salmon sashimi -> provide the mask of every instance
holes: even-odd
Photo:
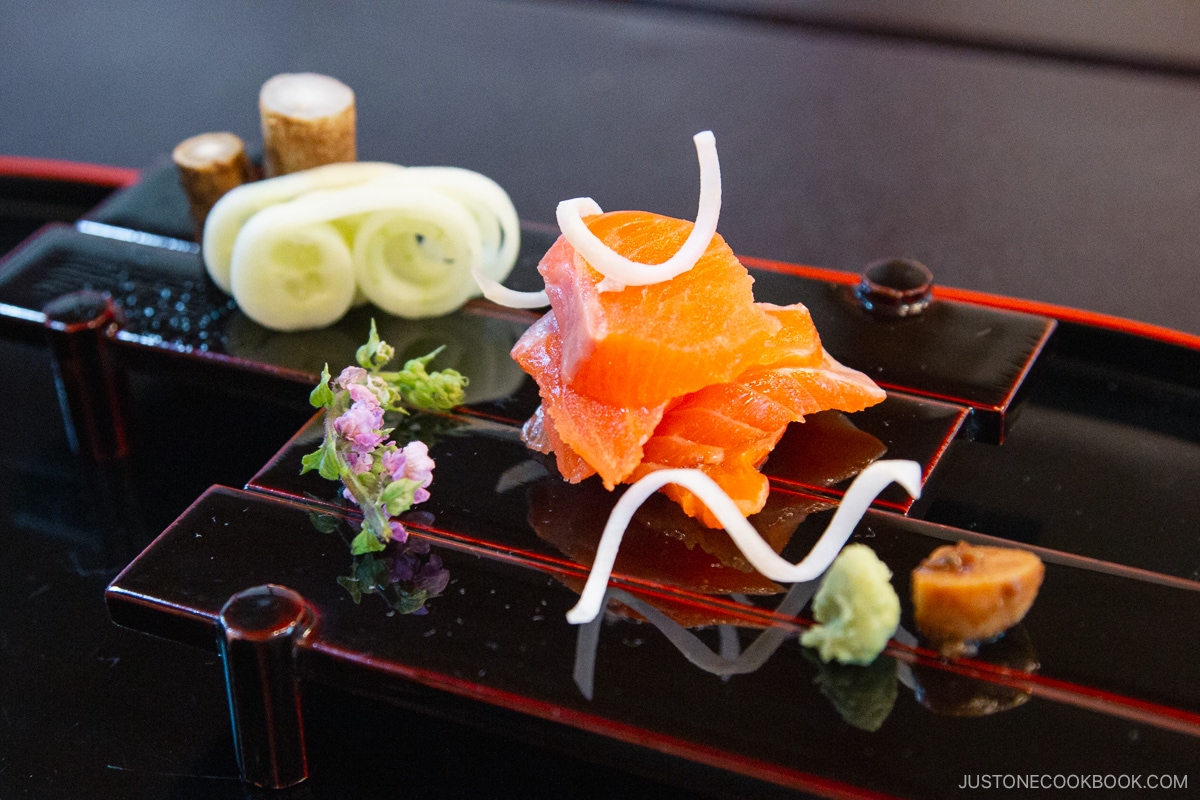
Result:
[[[782,306],[766,303],[755,303],[757,307],[780,323],[780,329],[765,342],[756,364],[775,367],[796,366],[813,366],[820,363],[823,351],[819,335],[808,310],[801,302],[788,306]]]
[[[801,343],[798,350],[781,347],[777,350],[778,363],[754,366],[730,383],[708,386],[677,401],[666,410],[652,437],[643,445],[643,461],[630,477],[633,481],[659,468],[696,468],[705,472],[731,497],[745,516],[759,512],[767,500],[768,481],[757,471],[792,422],[802,422],[806,416],[825,410],[857,411],[881,401],[887,395],[863,374],[844,367],[817,346],[815,352],[817,364],[796,366],[813,357],[803,355],[809,348],[804,338],[787,332],[787,325],[778,338]],[[711,527],[722,527],[704,505],[684,488],[670,484],[661,490],[678,502],[685,511]],[[787,323],[811,327],[806,315],[793,315],[788,308]]]
[[[840,364],[825,352],[808,310],[801,304],[782,306],[754,302],[751,276],[717,234],[693,269],[660,283],[601,292],[602,278],[562,236],[539,263],[552,308],[515,345],[511,355],[538,384],[542,405],[522,431],[529,447],[555,455],[560,474],[573,484],[598,473],[607,490],[667,468],[700,468],[722,488],[747,517],[765,508],[770,484],[759,468],[791,424],[823,410],[857,411],[881,401],[886,395],[867,377]],[[642,212],[615,212],[586,218],[587,228],[620,256],[642,263],[659,264],[678,250],[694,224]],[[706,527],[723,527],[697,496],[670,483],[660,490]]]
[[[522,428],[522,440],[528,447],[542,453],[555,456],[557,469],[562,477],[568,482],[573,484],[578,483],[596,474],[596,470],[566,443],[559,436],[551,420],[545,414],[544,407],[540,405]]]
[[[661,418],[665,403],[650,407],[624,406],[601,402],[576,391],[562,381],[562,342],[555,314],[551,310],[523,334],[512,350],[513,359],[538,383],[544,416],[541,426],[545,444],[559,439],[570,448],[557,448],[568,455],[559,458],[560,471],[570,480],[581,480],[586,476],[574,459],[577,454],[600,476],[607,488],[611,489],[627,477],[642,460],[642,446],[650,437]]]
[[[715,464],[689,465],[689,468],[699,469],[715,481],[720,488],[734,501],[740,513],[748,517],[761,511],[768,499],[770,492],[769,480],[758,470],[757,466],[730,454],[729,458]],[[658,490],[678,504],[684,513],[710,528],[720,529],[724,527],[717,518],[697,496],[688,490],[675,484],[668,484]],[[643,461],[630,477],[629,482],[634,482],[657,470],[675,468],[674,464]]]
[[[728,382],[762,357],[766,341],[780,330],[781,323],[754,303],[752,278],[721,237],[715,234],[704,254],[692,269],[670,280],[646,286],[629,286],[620,291],[598,291],[603,276],[592,268],[562,236],[546,254],[537,268],[546,281],[546,291],[562,334],[561,378],[574,390],[593,399],[620,406],[651,407],[714,383]],[[692,230],[693,223],[644,212],[618,211],[587,218],[588,229],[617,253],[632,260],[650,264],[661,263],[676,252]]]

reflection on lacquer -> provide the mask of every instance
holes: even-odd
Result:
[[[1028,688],[1010,683],[997,683],[916,662],[902,666],[902,679],[922,706],[937,714],[961,717],[982,717],[1008,710],[1023,704],[1032,696]],[[1017,673],[1033,674],[1041,666],[1031,639],[1022,625],[1018,624],[994,640],[982,643],[972,663],[983,663]]]
[[[450,574],[439,555],[431,550],[429,542],[421,537],[410,535],[405,541],[391,540],[382,551],[351,557],[349,574],[338,576],[337,581],[357,605],[365,595],[378,596],[388,608],[387,613],[412,614],[421,615],[427,613],[426,604],[443,593],[449,584]],[[309,519],[320,532],[341,537],[349,553],[352,533],[341,517],[313,512]],[[406,516],[406,521],[432,524],[432,515],[415,512]]]
[[[724,680],[757,671],[790,639],[795,638],[804,627],[798,623],[794,625],[776,624],[759,631],[743,650],[739,630],[746,622],[717,624],[718,645],[716,651],[703,641],[697,633],[681,625],[650,602],[624,590],[610,587],[606,592],[606,601],[615,601],[614,606],[624,609],[658,629],[689,663]],[[804,655],[818,670],[813,682],[847,724],[868,732],[879,730],[891,712],[898,695],[898,661],[885,653],[866,666],[825,663],[813,651],[804,648]],[[604,616],[579,627],[572,678],[583,696],[590,701],[594,695],[596,658]],[[795,617],[809,602],[819,586],[819,580],[793,585],[775,610],[780,617]]]
[[[624,579],[674,589],[669,598],[609,586],[602,606],[608,611],[578,629],[572,679],[589,701],[595,694],[597,649],[605,623],[619,620],[655,626],[689,663],[724,680],[757,671],[788,641],[797,638],[809,625],[800,616],[819,587],[820,579],[792,585],[787,591],[752,568],[724,531],[708,528],[683,513],[676,504],[655,494],[634,514],[615,564],[615,573]],[[944,668],[948,665],[917,656],[915,638],[901,627],[889,651],[867,666],[827,664],[805,648],[805,656],[818,670],[812,682],[848,724],[868,732],[881,728],[898,699],[900,684],[908,687],[922,706],[936,714],[984,716],[1018,706],[1029,696],[1025,690]],[[570,486],[532,459],[507,471],[504,489],[526,482],[530,524],[539,537],[582,566],[591,566],[607,518],[619,494],[606,491],[594,480]],[[763,511],[750,521],[776,553],[783,551],[808,514],[832,508],[834,503],[775,490]],[[1018,629],[983,648],[972,664],[989,663],[1017,672],[1034,672],[1039,667],[1027,634]],[[746,613],[723,612],[718,604],[689,602],[676,592],[720,597],[743,607]],[[577,593],[583,589],[582,577],[560,576],[562,582]],[[717,643],[715,649],[700,636],[702,628],[715,629]],[[764,608],[763,599],[782,596],[773,609]],[[743,648],[742,627],[756,632]]]
[[[615,575],[707,595],[772,595],[781,593],[784,588],[755,571],[724,530],[708,528],[682,512],[678,505],[661,494],[652,495],[632,516],[615,563]],[[607,520],[619,493],[610,493],[594,480],[571,486],[553,475],[528,487],[529,523],[538,536],[575,562],[590,568]],[[775,491],[769,498],[764,510],[750,519],[756,530],[776,553],[783,551],[799,524],[812,512],[832,508],[833,502]],[[703,609],[672,608],[666,611],[687,627],[713,623]],[[569,577],[563,579],[576,593],[583,589],[583,580]]]
[[[1018,707],[1030,698],[1030,691],[1010,682],[993,682],[944,668],[947,663],[922,661],[905,647],[893,647],[866,666],[824,662],[810,648],[802,648],[804,656],[818,671],[812,682],[848,725],[869,732],[879,731],[895,706],[901,684],[912,691],[918,704],[937,715],[982,718]],[[690,664],[723,680],[757,671],[786,643],[805,629],[802,619],[788,625],[781,621],[756,632],[749,644],[742,648],[740,629],[750,627],[746,621],[716,623],[718,644],[714,650],[696,631],[683,626],[650,600],[619,588],[608,587],[605,598],[610,622],[617,616],[654,625]],[[998,640],[985,644],[972,664],[986,664],[1019,673],[1033,674],[1039,666],[1031,641],[1020,626]],[[586,699],[591,700],[595,692],[597,652],[606,617],[598,617],[578,629],[572,680]],[[774,611],[778,618],[795,618],[806,607],[819,586],[819,580],[793,585]],[[900,627],[893,643],[916,643],[913,635]]]

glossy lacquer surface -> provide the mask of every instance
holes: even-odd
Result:
[[[238,310],[235,303],[208,279],[199,254],[185,242],[157,237],[140,238],[129,230],[89,227],[85,220],[80,230],[64,225],[51,225],[0,263],[0,322],[13,327],[40,321],[44,307],[60,295],[81,289],[109,293],[122,319],[119,341],[168,353],[181,353],[251,371],[309,382],[326,363],[351,363],[356,349],[365,338],[372,318],[377,316],[381,334],[396,346],[400,357],[422,356],[438,346],[446,347],[437,365],[457,368],[473,377],[470,403],[508,397],[522,381],[522,373],[506,354],[528,323],[528,317],[477,303],[445,319],[410,321],[378,314],[369,308],[355,309],[335,327],[317,332],[283,335],[259,327]]]
[[[792,427],[764,466],[773,493],[754,524],[784,556],[797,561],[823,529],[853,473],[877,457],[910,458],[921,463],[926,490],[914,504],[893,486],[854,533],[888,563],[903,604],[902,629],[871,668],[824,666],[796,640],[810,624],[812,585],[779,586],[752,572],[724,534],[701,528],[659,496],[638,513],[619,558],[606,616],[586,627],[566,624],[614,496],[593,483],[566,485],[548,460],[522,446],[518,428],[539,403],[536,390],[506,355],[535,314],[505,311],[478,300],[445,319],[408,323],[377,315],[382,335],[408,357],[448,344],[435,366],[454,366],[473,378],[466,405],[451,414],[397,418],[397,437],[427,440],[438,463],[432,498],[406,517],[411,544],[355,561],[346,544],[356,521],[332,483],[299,472],[299,460],[318,440],[313,421],[278,442],[244,489],[210,489],[108,587],[109,610],[121,625],[215,650],[219,612],[234,593],[267,583],[290,587],[314,610],[315,624],[298,648],[295,665],[302,683],[360,694],[511,733],[720,795],[953,796],[964,774],[1001,773],[1187,772],[1200,760],[1200,681],[1192,645],[1200,631],[1199,504],[1187,487],[1200,483],[1198,353],[1125,333],[941,300],[907,320],[875,316],[856,304],[845,283],[799,267],[755,262],[758,299],[809,304],[830,352],[889,387],[888,400],[860,415],[820,414]],[[171,183],[155,172],[141,186],[117,195],[79,227],[51,227],[0,263],[0,315],[22,339],[38,328],[45,306],[69,288],[109,291],[122,321],[108,341],[131,372],[135,402],[146,373],[221,385],[248,396],[302,398],[323,364],[349,364],[374,312],[362,308],[328,331],[284,336],[251,324],[207,279],[184,225],[172,227]],[[943,662],[912,633],[908,572],[938,544],[957,540],[1022,543],[1042,555],[1048,570],[1041,596],[1022,625],[972,658]],[[529,226],[510,286],[537,288],[536,262],[554,232]]]
[[[625,740],[795,787],[819,789],[825,780],[908,796],[931,796],[945,790],[946,776],[927,766],[945,759],[972,772],[1047,769],[1069,771],[1100,752],[1109,768],[1137,772],[1161,763],[1189,763],[1199,728],[1193,675],[1164,668],[1151,670],[1125,642],[1140,633],[1120,631],[1125,614],[1142,619],[1164,604],[1176,607],[1195,627],[1197,594],[1187,588],[1149,584],[1127,575],[1107,575],[1071,563],[1050,565],[1047,597],[1017,631],[971,660],[947,665],[924,650],[897,644],[870,669],[821,665],[796,642],[810,585],[750,600],[631,580],[614,585],[609,617],[591,626],[570,626],[563,618],[586,571],[565,559],[557,563],[489,542],[441,534],[438,515],[414,517],[414,536],[427,537],[449,579],[443,594],[428,600],[421,615],[390,614],[379,596],[356,603],[338,578],[355,572],[344,542],[335,531],[321,532],[313,507],[231,490],[209,492],[109,589],[115,619],[174,638],[199,641],[212,636],[213,619],[228,593],[269,581],[299,591],[318,611],[318,632],[301,655],[301,669],[312,681],[349,681],[359,690],[404,699],[407,681]],[[917,523],[869,517],[855,537],[871,544],[900,576],[940,540]],[[1197,630],[1141,640],[1148,650],[1179,664]],[[1081,633],[1073,646],[1059,642],[1064,624]],[[1105,674],[1099,686],[1073,684],[1071,678],[1095,678],[1096,670]],[[1105,646],[1104,667],[1094,668],[1096,646]],[[1146,698],[1118,695],[1121,688],[1136,688]]]
[[[968,406],[974,409],[975,437],[992,442],[1001,440],[1016,413],[1020,390],[1033,364],[1054,329],[1054,321],[1043,317],[943,300],[931,304],[922,311],[905,316],[873,312],[855,292],[855,286],[800,279],[795,271],[779,271],[778,265],[756,271],[755,297],[778,303],[801,301],[808,307],[821,334],[823,345],[841,361],[865,371],[883,387]]]
[[[1200,712],[1200,665],[1189,660],[1194,634],[1200,634],[1200,595],[1194,584],[1041,549],[1049,570],[1042,601],[1025,622],[1024,644],[1023,679],[1074,683],[1116,695]],[[617,498],[596,483],[565,485],[548,459],[522,448],[514,430],[467,417],[421,415],[397,421],[399,437],[424,439],[439,463],[474,462],[479,469],[438,473],[438,490],[409,520],[431,535],[557,569],[573,565],[590,566],[604,524]],[[774,610],[784,589],[754,573],[723,532],[707,529],[682,514],[675,505],[656,497],[636,515],[615,566],[618,580],[688,595],[749,595],[736,602]],[[994,537],[880,513],[867,519],[859,534],[891,565],[901,597],[908,597],[908,574],[939,542],[963,540],[992,545],[1004,543]],[[803,557],[827,526],[836,497],[776,489],[763,512],[751,518],[766,540],[793,562]],[[320,429],[312,422],[248,486],[315,507],[354,514],[332,485],[311,473],[300,475],[300,457],[320,444]],[[1178,609],[1180,624],[1148,629],[1135,624],[1162,606]],[[697,612],[692,624],[712,624],[719,616]],[[1094,654],[1102,648],[1121,657],[1098,662]],[[801,451],[806,422],[789,443]],[[830,474],[843,474],[847,464],[835,464]],[[1073,634],[1065,639],[1054,632],[1069,629]],[[797,606],[787,616],[800,616],[803,606]],[[1048,655],[1033,643],[1044,641]]]

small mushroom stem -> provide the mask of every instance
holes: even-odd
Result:
[[[201,240],[207,215],[217,200],[229,191],[253,179],[253,168],[246,154],[243,140],[234,134],[225,132],[199,134],[180,143],[173,151],[173,160],[178,169],[181,182],[187,197],[196,232],[197,241]]]
[[[333,78],[315,73],[284,73],[269,79],[262,87],[259,100],[264,144],[264,173],[268,178],[331,163],[356,161],[356,110],[354,93],[349,87]]]

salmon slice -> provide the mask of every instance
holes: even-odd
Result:
[[[561,379],[574,390],[592,399],[618,406],[652,407],[710,384],[728,382],[763,357],[764,345],[783,325],[753,301],[752,278],[720,236],[716,234],[694,268],[670,280],[647,286],[629,286],[620,291],[598,292],[602,277],[561,237],[538,264],[562,335]],[[664,262],[677,251],[693,228],[693,223],[643,212],[620,211],[589,217],[586,222],[590,230],[614,251],[631,260],[652,264]]]
[[[767,479],[757,470],[785,432],[788,424],[824,410],[857,411],[881,401],[887,395],[863,374],[842,366],[818,346],[812,351],[807,335],[788,330],[790,326],[812,327],[806,311],[794,314],[788,309],[786,325],[774,341],[776,363],[754,366],[730,383],[708,386],[671,404],[643,449],[645,458],[629,478],[633,481],[660,468],[698,468],[705,472],[731,497],[745,516],[762,510],[769,490]],[[710,527],[721,527],[713,514],[688,490],[672,485],[662,489],[688,513]],[[796,366],[815,359],[815,365]]]
[[[738,380],[750,390],[766,394],[779,403],[790,407],[796,416],[795,421],[803,420],[803,416],[825,410],[837,410],[849,413],[860,411],[885,400],[887,394],[863,373],[844,366],[827,353],[823,353],[820,365],[811,367],[752,368]]]
[[[781,328],[764,343],[757,364],[776,367],[795,366],[815,366],[821,362],[823,351],[819,335],[807,308],[801,303],[785,306],[763,303],[756,303],[757,308],[781,323]]]
[[[607,489],[665,468],[699,468],[715,480],[747,517],[760,511],[768,499],[769,483],[758,469],[791,423],[823,410],[857,411],[881,401],[886,395],[863,374],[845,368],[825,353],[808,310],[803,305],[781,306],[753,302],[752,278],[720,237],[715,235],[704,255],[692,270],[660,284],[600,293],[601,276],[561,237],[538,265],[553,307],[516,343],[511,355],[538,383],[542,406],[522,432],[532,448],[554,453],[564,479],[575,484],[597,472]],[[642,212],[614,212],[588,218],[588,228],[617,253],[640,263],[661,263],[676,252],[692,229],[692,223]],[[661,490],[705,526],[722,527],[709,510],[689,491],[670,484]]]
[[[731,453],[729,458],[714,464],[688,465],[702,471],[716,482],[733,501],[743,515],[749,517],[761,511],[767,502],[770,488],[768,479],[753,465]],[[687,489],[674,484],[666,484],[660,491],[679,505],[683,512],[709,528],[719,529],[724,527],[717,518],[699,498]],[[634,471],[629,480],[633,482],[659,469],[677,468],[678,464],[643,461]]]
[[[560,470],[568,480],[587,477],[572,457],[576,455],[600,476],[607,488],[611,489],[627,477],[642,460],[642,446],[650,437],[662,416],[665,404],[648,407],[627,407],[601,402],[576,391],[562,381],[562,342],[555,314],[551,310],[522,335],[511,352],[514,359],[538,383],[544,417],[541,427],[545,442],[552,443],[556,436],[570,448],[555,448],[556,458],[561,450],[565,455],[559,459]]]
[[[688,467],[699,467],[703,465],[720,463],[726,456],[725,448],[717,446],[704,445],[678,435],[655,433],[643,447],[643,463],[675,464]]]
[[[553,454],[556,459],[556,466],[561,476],[568,482],[573,484],[578,483],[597,473],[581,456],[565,443],[555,429],[552,421],[546,415],[543,407],[539,406],[522,428],[522,440],[530,448],[545,454]]]

